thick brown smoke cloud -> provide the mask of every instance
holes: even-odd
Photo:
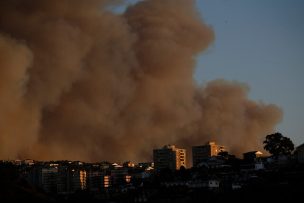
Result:
[[[278,107],[253,101],[247,98],[248,88],[243,84],[221,80],[213,81],[200,88],[193,80],[195,56],[206,49],[214,39],[213,31],[201,20],[194,7],[194,0],[146,0],[129,7],[124,14],[114,14],[109,7],[109,1],[101,0],[11,0],[0,2],[0,158],[68,159],[89,161],[108,160],[128,160],[141,161],[150,159],[152,149],[169,143],[188,148],[193,145],[203,144],[208,140],[214,140],[229,147],[233,153],[257,148],[266,134],[273,131],[274,127],[281,119],[281,111]]]

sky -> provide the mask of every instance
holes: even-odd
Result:
[[[194,76],[198,83],[203,85],[209,81],[219,78],[243,82],[248,84],[250,88],[249,95],[252,99],[266,103],[274,103],[283,109],[284,115],[282,122],[278,125],[276,130],[288,137],[294,142],[296,147],[304,142],[304,109],[302,105],[304,104],[304,95],[303,91],[304,83],[304,11],[304,1],[300,0],[203,0],[197,0],[197,6],[199,11],[205,22],[213,28],[215,33],[215,42],[209,49],[197,58],[197,65],[196,72]]]

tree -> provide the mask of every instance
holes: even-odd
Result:
[[[267,135],[266,138],[267,139],[263,142],[264,146],[265,144],[264,149],[267,151],[276,157],[277,157],[280,155],[290,155],[291,153],[294,149],[294,145],[292,141],[288,137],[284,137],[281,133],[277,132],[277,133]]]

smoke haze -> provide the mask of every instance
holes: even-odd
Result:
[[[0,158],[68,159],[73,160],[95,161],[104,160],[115,161],[132,160],[137,161],[150,160],[153,148],[170,143],[187,148],[213,140],[228,147],[234,153],[260,148],[265,135],[273,131],[275,126],[282,119],[282,112],[278,107],[250,100],[247,96],[249,88],[244,84],[222,80],[213,81],[203,86],[197,85],[193,79],[195,63],[195,56],[205,50],[214,41],[214,34],[211,28],[204,23],[195,9],[195,2],[191,0],[149,0],[141,1],[131,6],[122,14],[114,14],[108,7],[114,1],[98,0],[83,1],[79,0],[12,0],[0,2]]]

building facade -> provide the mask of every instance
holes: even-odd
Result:
[[[57,180],[58,168],[54,167],[50,167],[48,168],[42,168],[41,171],[41,185],[45,192],[52,193],[56,193],[57,191]]]
[[[160,149],[155,149],[153,150],[153,154],[154,166],[156,170],[159,170],[167,168],[171,170],[179,170],[181,166],[186,167],[186,150],[184,149],[177,148],[173,145],[167,145]]]
[[[226,148],[224,146],[220,145],[218,145],[214,142],[208,142],[204,145],[198,146],[193,146],[192,149],[192,154],[193,166],[195,167],[200,163],[209,158],[213,156],[217,156],[220,152],[222,152],[226,151]]]
[[[121,167],[116,167],[115,169],[111,170],[111,182],[113,187],[117,187],[122,186],[128,184],[131,180],[131,176],[129,176],[128,169],[129,168]]]

